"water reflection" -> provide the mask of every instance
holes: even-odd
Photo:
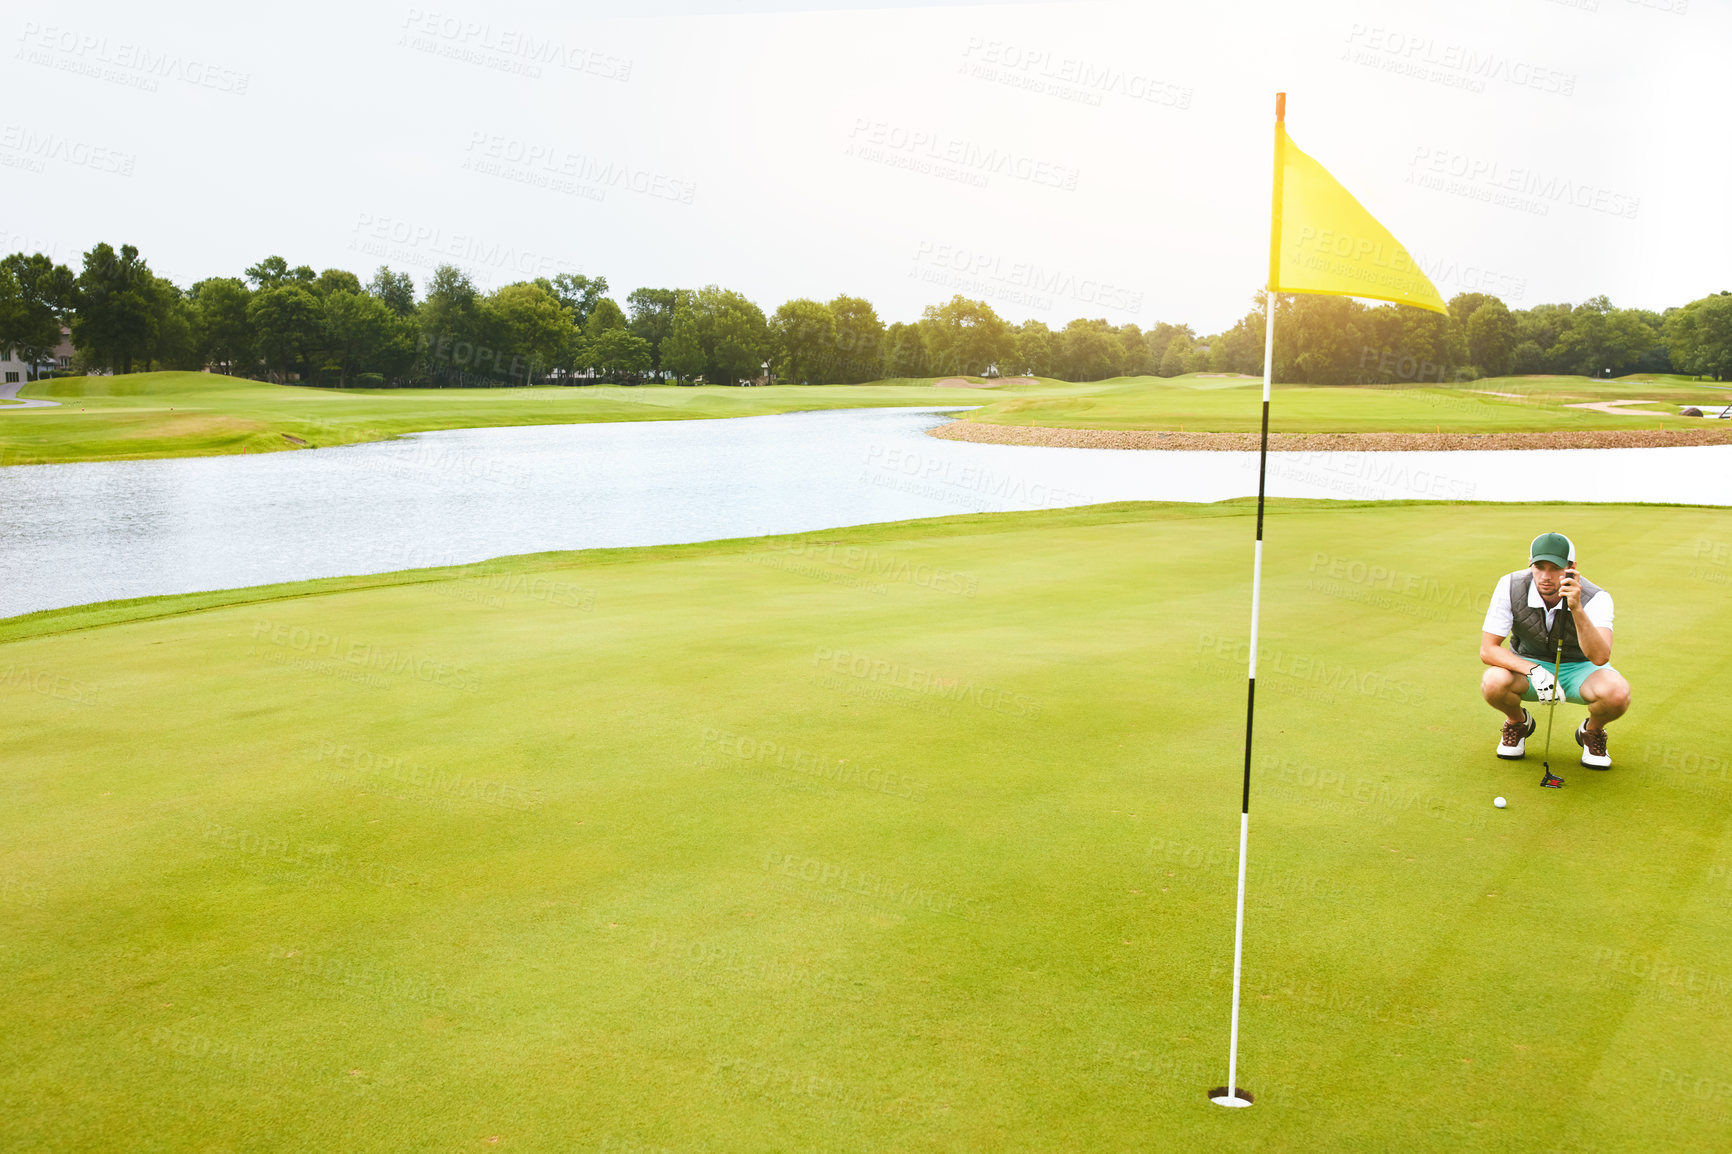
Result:
[[[684,542],[973,512],[1036,509],[1135,499],[1210,501],[1255,493],[1255,454],[1028,448],[944,441],[922,435],[945,418],[939,410],[878,409],[816,412],[733,419],[494,428],[423,433],[394,442],[249,456],[0,468],[0,616],[93,601],[477,560],[532,551]],[[1732,502],[1732,446],[1679,449],[1593,450],[1589,469],[1580,453],[1522,452],[1276,454],[1271,461],[1270,489],[1275,495],[1363,500],[1416,499]]]

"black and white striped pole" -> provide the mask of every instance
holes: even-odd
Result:
[[[1237,1084],[1237,1071],[1248,839],[1248,817],[1250,793],[1264,528],[1276,296],[1274,272],[1279,256],[1282,186],[1280,127],[1284,119],[1284,92],[1276,95],[1277,124],[1271,235],[1271,277],[1265,295],[1266,322],[1256,525],[1254,549],[1245,737],[1239,845],[1228,1078],[1225,1086],[1210,1090],[1210,1100],[1227,1107],[1249,1107],[1253,1096]]]

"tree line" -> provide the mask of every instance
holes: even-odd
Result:
[[[134,246],[99,243],[86,253],[77,273],[42,254],[15,253],[0,260],[0,344],[29,363],[48,363],[65,325],[71,329],[76,372],[209,368],[239,376],[340,386],[484,386],[615,381],[854,383],[891,378],[1011,375],[1090,381],[1125,375],[1175,376],[1194,372],[1261,374],[1264,336],[1261,293],[1243,319],[1221,333],[1202,335],[1185,324],[1121,325],[1081,317],[1056,330],[1034,320],[1012,325],[985,302],[958,297],[926,308],[917,321],[884,323],[863,297],[787,301],[769,315],[741,293],[717,287],[633,290],[622,305],[609,295],[606,277],[564,273],[483,291],[455,265],[438,266],[419,293],[409,275],[380,266],[365,283],[352,271],[293,266],[273,254],[234,277],[207,278],[183,289],[153,272]],[[1493,294],[1461,293],[1450,300],[1448,316],[1338,297],[1286,296],[1277,301],[1276,380],[1312,384],[1421,383],[1540,373],[1615,376],[1648,371],[1732,379],[1732,291],[1658,311],[1615,308],[1606,298],[1512,310]]]

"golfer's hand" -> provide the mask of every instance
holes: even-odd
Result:
[[[1526,674],[1531,686],[1540,702],[1545,703],[1563,700],[1563,695],[1550,670],[1542,665],[1537,665]]]
[[[1581,591],[1578,573],[1573,569],[1567,571],[1562,579],[1560,587],[1561,592],[1572,612],[1580,609],[1580,597]]]

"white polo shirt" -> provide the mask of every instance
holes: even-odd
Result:
[[[1528,571],[1523,568],[1500,578],[1491,599],[1483,625],[1484,632],[1505,637],[1509,636],[1513,627],[1513,616],[1510,605],[1512,579]],[[1602,590],[1583,606],[1589,621],[1600,628],[1610,631],[1613,627],[1614,609],[1611,593]],[[1532,608],[1543,610],[1548,634],[1553,629],[1556,612],[1568,604],[1561,596],[1555,606],[1548,608],[1538,592],[1537,584],[1530,584],[1527,603]]]

